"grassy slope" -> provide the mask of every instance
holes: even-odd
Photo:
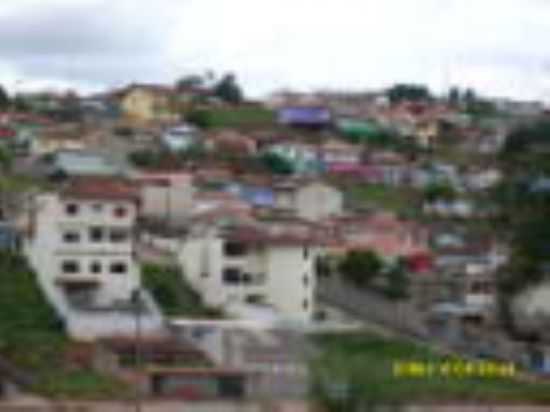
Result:
[[[203,305],[199,296],[184,280],[179,269],[171,267],[167,267],[151,264],[147,264],[142,267],[142,280],[146,288],[150,290],[166,316],[183,316],[201,318],[206,318],[221,317],[220,313],[214,309],[208,308]]]
[[[37,379],[35,390],[39,393],[51,396],[69,396],[79,398],[103,398],[121,394],[125,388],[117,381],[74,366],[70,367],[66,361],[65,353],[71,345],[64,335],[55,314],[42,295],[31,272],[21,257],[1,253],[0,258],[0,327],[0,354]]]
[[[275,125],[275,117],[274,112],[266,109],[255,107],[240,107],[238,108],[226,108],[208,109],[211,115],[214,128],[227,128],[267,127]]]
[[[397,212],[409,213],[414,210],[416,205],[420,205],[421,194],[413,189],[403,188],[397,188],[380,185],[358,184],[346,189],[346,195],[354,205],[359,205],[364,207],[371,206]]]
[[[550,384],[532,384],[520,382],[510,379],[455,378],[415,378],[393,377],[393,367],[394,361],[433,361],[442,360],[425,348],[401,341],[392,341],[367,335],[355,335],[327,336],[316,338],[323,350],[321,357],[313,362],[313,369],[317,375],[329,376],[331,382],[351,380],[356,383],[358,395],[363,399],[369,399],[377,401],[399,401],[436,402],[440,401],[459,402],[509,402],[550,403]]]

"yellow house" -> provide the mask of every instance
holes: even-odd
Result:
[[[415,132],[415,138],[418,144],[422,147],[432,147],[439,134],[439,122],[436,120],[429,120],[427,121],[423,121],[417,124]]]
[[[168,87],[152,85],[131,85],[121,94],[120,107],[124,116],[130,120],[147,123],[150,122],[168,122],[177,121],[179,118],[174,102],[174,95],[172,90]]]

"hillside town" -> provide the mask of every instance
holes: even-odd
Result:
[[[447,95],[435,96],[425,86],[401,84],[380,91],[279,91],[260,101],[246,99],[235,77],[227,74],[215,85],[189,76],[174,84],[133,84],[86,96],[70,90],[20,93],[0,99],[0,217],[0,242],[3,285],[0,294],[0,395],[7,398],[28,394],[109,400],[123,395],[138,402],[154,399],[197,401],[308,400],[313,382],[324,384],[322,369],[311,366],[325,349],[365,332],[430,348],[436,355],[511,363],[523,376],[510,398],[540,394],[539,402],[550,401],[548,387],[522,386],[540,384],[550,375],[549,307],[543,250],[529,261],[523,245],[542,246],[550,237],[535,219],[523,233],[516,227],[544,210],[550,185],[545,168],[529,154],[543,155],[550,127],[550,113],[542,103],[481,97],[473,89],[451,89]],[[353,390],[343,374],[333,374],[323,391],[334,397]],[[514,202],[510,189],[521,180]],[[353,358],[340,358],[352,370]]]

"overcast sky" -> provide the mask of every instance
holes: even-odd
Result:
[[[550,1],[539,0],[0,0],[0,82],[11,90],[75,87],[82,91],[99,90],[132,82],[172,82],[180,75],[211,69],[218,73],[229,71],[236,73],[248,94],[257,97],[279,88],[379,89],[395,82],[416,82],[428,84],[437,93],[454,84],[473,87],[484,95],[550,100]]]

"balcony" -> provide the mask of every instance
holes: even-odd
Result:
[[[101,284],[101,279],[96,274],[60,274],[55,277],[55,282],[60,285],[69,287],[74,286],[82,286],[97,287]]]

